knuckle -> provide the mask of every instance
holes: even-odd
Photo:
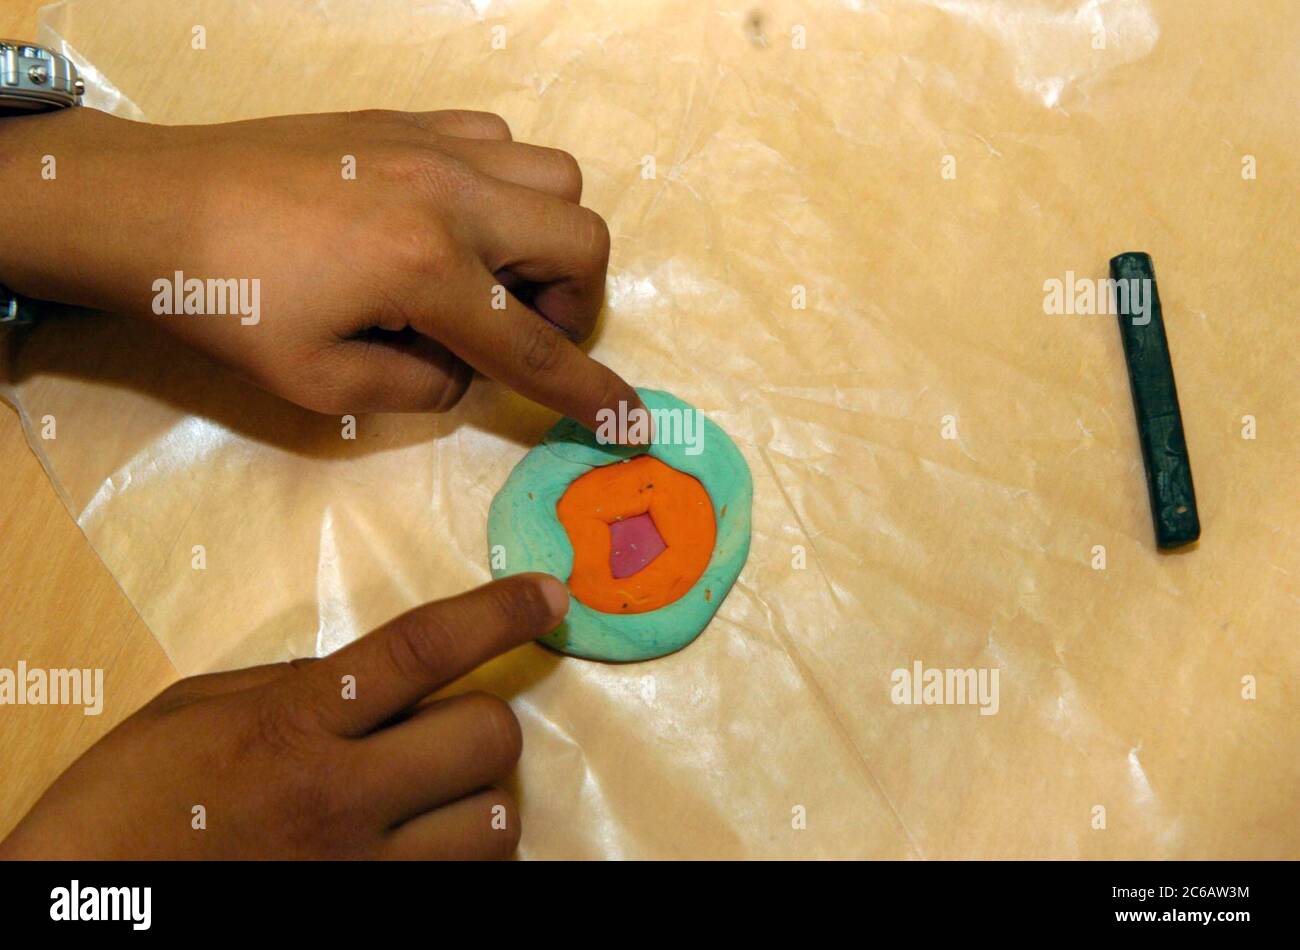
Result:
[[[460,251],[450,234],[433,220],[412,216],[411,220],[393,222],[387,239],[386,254],[398,269],[400,274],[419,278],[440,277],[451,273],[458,265],[461,258]]]
[[[447,631],[430,619],[416,620],[416,614],[409,614],[395,624],[385,642],[390,666],[396,675],[408,681],[424,681],[443,666],[450,638]]]
[[[416,187],[435,200],[445,201],[454,195],[463,195],[471,199],[478,190],[479,180],[474,171],[466,164],[458,159],[434,149],[414,146],[401,146],[393,149],[383,161],[383,167],[388,175],[406,184]]]
[[[281,832],[289,845],[291,855],[340,856],[354,852],[365,823],[360,818],[355,798],[346,792],[352,772],[344,767],[344,757],[322,757],[295,767],[292,775],[284,775],[272,790]]]
[[[544,376],[554,373],[559,367],[563,356],[563,337],[541,319],[530,321],[529,329],[522,333],[516,344],[518,348],[518,362],[529,374]]]
[[[525,576],[511,576],[498,581],[489,587],[493,601],[494,610],[508,626],[529,628],[537,626],[538,619],[550,617],[550,607],[543,592],[537,583]]]
[[[566,195],[575,201],[581,196],[583,185],[583,177],[580,165],[573,155],[563,150],[550,148],[545,150],[549,160],[554,165],[554,172]]]
[[[479,114],[484,125],[488,129],[496,136],[505,140],[512,140],[512,132],[506,120],[501,116],[497,114],[488,112],[484,112]]]
[[[309,717],[304,708],[283,695],[269,692],[260,693],[253,705],[251,739],[256,746],[277,756],[300,756],[318,740],[319,736],[312,727]]]
[[[256,784],[257,794],[272,822],[270,834],[277,857],[346,857],[363,852],[367,828],[363,804],[352,791],[357,760],[350,756],[347,743],[318,729],[300,690],[263,690],[228,699],[228,710],[245,709],[251,698],[250,720],[239,741],[227,751],[227,761]]]
[[[586,253],[588,261],[593,265],[593,269],[603,272],[607,266],[611,247],[611,236],[607,223],[598,213],[585,208],[579,208],[580,215],[578,219],[579,235],[579,243]]]
[[[489,112],[467,112],[466,116],[479,131],[491,138],[507,141],[512,141],[512,134],[508,124],[504,118],[497,114]]]
[[[483,111],[456,109],[434,111],[426,114],[414,113],[422,127],[443,135],[510,141],[512,137],[508,124],[500,115]]]
[[[396,111],[377,108],[368,108],[357,110],[352,110],[340,113],[345,123],[350,124],[392,124],[401,121],[402,113]]]
[[[461,701],[468,704],[471,715],[479,722],[485,735],[484,744],[486,751],[493,760],[501,763],[507,772],[518,760],[522,752],[523,739],[521,726],[510,705],[496,696],[483,692],[472,692],[465,695]]]

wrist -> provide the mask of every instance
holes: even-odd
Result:
[[[15,293],[39,299],[73,303],[59,294],[70,264],[66,254],[68,235],[78,227],[64,206],[68,189],[58,183],[60,149],[50,149],[51,141],[64,139],[66,126],[77,119],[78,108],[38,115],[0,119],[0,231],[7,239],[0,242],[0,283]]]
[[[137,220],[137,214],[157,206],[151,194],[151,184],[133,164],[136,155],[152,146],[145,140],[156,127],[124,120],[86,108],[72,108],[40,115],[0,119],[0,233],[7,237],[0,245],[0,283],[24,298],[127,312],[138,310],[139,299],[147,302],[150,282],[146,261],[141,260],[142,238],[154,230],[148,220]]]

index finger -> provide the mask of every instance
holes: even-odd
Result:
[[[311,694],[308,701],[323,727],[342,736],[363,735],[491,658],[554,630],[568,610],[569,593],[561,582],[547,574],[525,573],[507,577],[454,597],[415,608],[304,670],[301,681]],[[344,676],[353,676],[351,698],[341,687]]]
[[[605,410],[619,419],[620,403],[623,413],[645,408],[632,386],[606,366],[591,358],[545,319],[512,296],[480,262],[465,265],[476,270],[462,282],[468,291],[456,301],[440,297],[430,302],[435,326],[431,334],[471,366],[535,401],[572,418],[595,432]]]

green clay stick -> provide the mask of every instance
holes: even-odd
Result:
[[[1174,548],[1196,541],[1201,532],[1169,348],[1151,257],[1143,252],[1125,252],[1110,260],[1110,274],[1115,286],[1119,327],[1127,365],[1158,548]]]

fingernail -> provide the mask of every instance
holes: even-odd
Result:
[[[542,590],[553,617],[557,620],[561,619],[567,614],[570,603],[569,592],[564,584],[552,576],[546,575],[541,582]]]

